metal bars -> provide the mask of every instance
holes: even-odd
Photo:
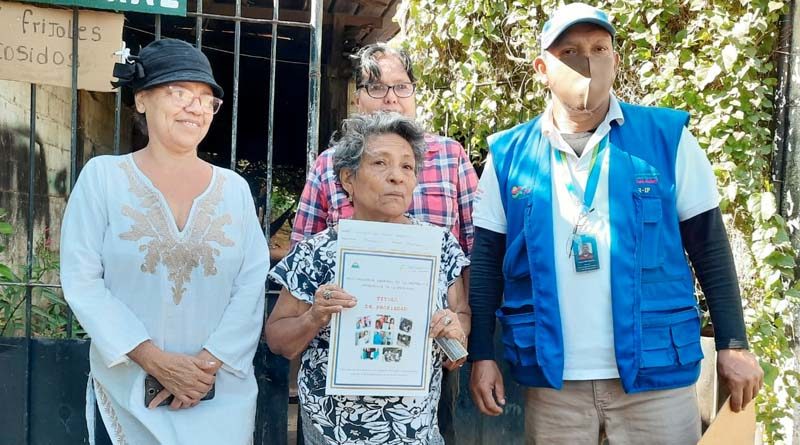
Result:
[[[119,131],[121,124],[121,105],[122,99],[121,89],[117,89],[115,96],[115,107],[114,128],[115,128],[113,140],[113,153],[116,155],[120,154],[120,131]]]
[[[190,12],[186,15],[191,17],[211,19],[212,20],[235,21],[258,24],[269,24],[276,23],[283,26],[314,29],[313,21],[314,19],[312,15],[312,23],[308,23],[291,21],[282,21],[275,19],[265,19],[236,16],[232,17],[223,15],[202,13],[200,12]],[[321,0],[314,0],[315,3]],[[275,15],[274,10],[272,15]]]
[[[240,89],[239,84],[241,61],[241,23],[271,24],[270,78],[267,131],[267,175],[265,211],[263,216],[265,230],[269,225],[271,214],[271,203],[273,171],[272,167],[274,146],[274,109],[278,30],[278,26],[283,26],[309,29],[311,42],[309,52],[309,104],[307,142],[308,168],[312,167],[318,151],[318,124],[319,120],[321,45],[322,32],[323,0],[311,0],[311,19],[309,23],[279,20],[280,0],[274,0],[272,19],[264,19],[243,17],[241,0],[236,0],[234,16],[203,13],[203,1],[197,1],[196,12],[188,12],[187,16],[195,19],[195,45],[202,50],[203,20],[234,21],[234,50],[231,135],[231,145],[230,168],[235,169],[237,164],[239,136],[238,126]],[[115,111],[114,153],[119,154],[119,142],[121,103],[121,96],[117,92],[117,104]],[[155,40],[160,39],[162,35],[161,16],[155,15]]]
[[[26,259],[27,257],[25,303],[25,334],[26,338],[25,403],[24,425],[26,443],[30,443],[31,427],[31,383],[30,379],[32,359],[31,347],[32,327],[32,288],[30,284],[32,277],[33,255],[33,229],[34,221],[33,217],[35,211],[34,200],[35,184],[34,180],[35,168],[36,122],[36,85],[31,83],[30,94],[30,114],[28,192],[28,219],[26,224],[27,244]]]
[[[72,163],[70,173],[70,194],[77,180],[78,170],[78,162],[77,158],[78,146],[78,109],[79,105],[78,88],[79,44],[79,8],[73,7],[72,32],[72,84],[71,137],[71,155]],[[73,314],[70,308],[67,306],[67,319],[66,334],[68,338],[72,337]]]
[[[268,115],[269,113],[268,130],[267,153],[266,204],[265,202],[264,222],[265,232],[268,238],[271,218],[271,207],[272,185],[273,167],[272,169],[274,140],[274,101],[276,78],[277,46],[278,36],[279,8],[280,0],[274,0],[273,11],[273,19],[271,33],[272,37],[271,44],[270,69],[269,104]]]
[[[271,203],[273,172],[275,93],[276,88],[278,49],[277,45],[279,26],[309,29],[310,34],[308,95],[307,168],[312,167],[317,154],[319,137],[318,133],[319,113],[323,0],[310,0],[311,18],[309,23],[280,20],[280,9],[279,0],[274,0],[272,20],[243,17],[241,0],[236,0],[235,17],[203,13],[203,1],[198,0],[196,11],[187,14],[195,19],[196,45],[202,50],[203,20],[216,20],[233,22],[235,27],[233,105],[232,116],[230,168],[236,169],[239,137],[238,128],[240,60],[241,54],[242,23],[267,24],[271,25],[270,63],[269,68],[270,75],[267,132],[267,176],[264,226],[267,236],[271,215]],[[25,441],[31,442],[31,379],[33,323],[33,290],[37,288],[61,288],[59,284],[34,283],[34,232],[36,204],[37,146],[36,126],[37,112],[37,85],[32,84],[30,88],[30,114],[28,188],[28,199],[26,227],[27,243],[25,279],[20,282],[0,282],[1,287],[24,287],[25,333],[26,357],[24,415]],[[78,91],[79,29],[79,9],[75,6],[72,10],[72,53],[70,135],[70,154],[68,182],[68,191],[73,191],[84,155],[80,150],[79,125],[80,96]],[[122,93],[117,91],[114,98],[114,119],[113,154],[121,153],[121,135]],[[162,39],[162,18],[158,15],[154,16],[155,40]],[[68,310],[65,331],[68,338],[73,337],[73,313]]]
[[[202,35],[203,25],[202,27],[203,21],[203,0],[198,0],[197,3],[196,24],[196,45],[198,49],[202,49]]]
[[[270,62],[269,111],[267,137],[268,185],[265,220],[269,221],[269,196],[271,189],[274,142],[274,106],[277,53],[278,26],[309,28],[311,35],[311,43],[309,51],[309,100],[307,152],[309,156],[308,166],[312,166],[317,153],[318,139],[320,62],[323,0],[311,0],[311,23],[283,21],[279,19],[279,1],[275,1],[272,19],[252,19],[241,16],[241,0],[236,1],[236,17],[202,14],[202,2],[198,2],[197,13],[188,15],[196,17],[197,44],[202,45],[202,18],[233,21],[236,27],[234,59],[234,109],[232,127],[232,143],[231,168],[235,167],[236,157],[238,106],[241,41],[241,22],[254,23],[268,23],[272,25]],[[80,163],[78,132],[79,123],[78,62],[72,65],[70,162],[69,189],[71,191],[77,179]],[[27,219],[28,233],[28,268],[32,266],[33,257],[34,185],[36,157],[36,136],[35,132],[36,106],[36,85],[31,85],[30,148],[30,177],[29,204]],[[121,128],[121,94],[117,92],[115,99],[113,153],[118,154],[121,150],[120,132]],[[3,286],[26,286],[29,290],[35,287],[46,287],[59,288],[58,284],[30,283],[30,270],[25,283],[2,283]],[[79,8],[73,8],[73,36],[79,35]],[[155,15],[155,38],[160,39],[162,34],[161,23],[161,16]],[[78,61],[78,38],[73,38],[72,43],[72,59]],[[30,336],[31,315],[26,315],[26,337]],[[68,337],[72,336],[72,322],[66,328]],[[26,312],[30,313],[30,301],[26,301]]]
[[[308,113],[307,162],[306,172],[312,172],[318,151],[318,142],[319,136],[318,131],[319,115],[321,64],[319,63],[321,51],[323,14],[323,0],[312,0],[311,7],[311,21],[312,25],[310,46],[309,53],[309,89],[308,98],[309,104]]]
[[[241,22],[237,20],[234,24],[235,28],[234,57],[234,75],[231,134],[231,154],[230,169],[234,171],[236,167],[237,149],[238,111],[239,103],[239,86],[241,38]],[[236,0],[235,7],[235,13],[237,17],[241,15],[241,0]]]

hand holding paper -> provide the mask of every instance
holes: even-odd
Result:
[[[763,371],[760,367],[756,358],[752,353],[744,349],[727,349],[718,351],[717,367],[720,378],[727,387],[731,395],[730,400],[731,410],[736,413],[743,409],[755,398],[763,383]]]
[[[435,339],[447,356],[450,362],[448,368],[452,370],[461,365],[466,358],[467,352],[463,344],[466,340],[466,335],[460,324],[457,314],[448,309],[444,309],[436,312],[431,319],[430,337]]]
[[[339,313],[345,309],[351,308],[356,306],[357,302],[356,298],[348,293],[338,285],[332,284],[326,284],[318,288],[314,295],[314,301],[310,310],[309,314],[320,327],[328,325],[333,314]]]
[[[443,309],[434,313],[431,319],[431,323],[430,334],[431,338],[445,337],[454,339],[460,341],[464,341],[466,336],[460,324],[457,314],[448,309]]]

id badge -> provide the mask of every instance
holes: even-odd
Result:
[[[597,243],[595,237],[587,234],[580,234],[575,237],[572,244],[572,255],[576,272],[588,272],[600,269],[597,247]]]

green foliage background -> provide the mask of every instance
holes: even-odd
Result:
[[[30,271],[25,265],[12,265],[4,264],[0,256],[0,336],[25,336],[26,310],[25,304],[27,296],[25,286],[3,284],[7,283],[25,283],[30,273],[30,283],[40,284],[51,283],[58,277],[59,269],[58,251],[49,235],[49,230],[45,230],[44,236],[35,241]],[[54,338],[65,338],[67,325],[69,320],[67,305],[59,287],[35,286],[31,288],[31,331],[33,335]],[[7,238],[14,234],[14,228],[7,220],[7,212],[0,208],[0,253],[5,252]],[[72,326],[74,335],[82,336],[86,334],[73,317]]]
[[[783,1],[759,0],[606,0],[595,4],[610,13],[618,32],[616,45],[622,61],[615,89],[619,98],[630,102],[679,108],[692,113],[691,129],[712,160],[723,197],[722,208],[731,227],[744,235],[753,266],[742,285],[746,299],[745,312],[753,351],[758,355],[765,370],[766,387],[758,397],[759,418],[763,423],[766,443],[779,443],[783,438],[779,420],[789,416],[797,397],[798,374],[792,370],[792,316],[800,299],[800,289],[795,276],[796,263],[784,219],[778,213],[770,179],[773,123],[773,96],[777,80],[774,60],[781,14],[787,9]],[[487,0],[406,0],[398,16],[404,31],[403,44],[414,57],[421,86],[417,104],[430,128],[463,142],[477,166],[486,158],[486,136],[534,117],[544,109],[547,92],[535,75],[531,64],[539,51],[537,40],[541,26],[558,2],[550,0],[532,1]]]

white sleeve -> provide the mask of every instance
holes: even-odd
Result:
[[[261,336],[264,317],[265,291],[266,276],[269,269],[269,254],[267,242],[256,215],[254,202],[245,183],[244,198],[243,221],[245,225],[244,256],[238,273],[234,280],[231,298],[223,313],[220,322],[203,347],[220,360],[223,364],[223,369],[241,378],[247,377],[253,365],[253,359]]]
[[[84,167],[69,198],[62,224],[60,250],[61,265],[60,276],[65,299],[81,324],[88,334],[106,366],[111,367],[130,361],[127,354],[137,346],[150,338],[145,326],[127,306],[113,295],[105,285],[102,250],[108,224],[107,204],[106,197],[109,193],[101,163],[92,158]]]
[[[675,168],[676,168],[676,204],[679,220],[684,221],[719,206],[720,198],[714,173],[711,165],[705,153],[700,147],[696,139],[688,129],[684,127],[682,133],[677,152]]]
[[[481,176],[478,185],[473,204],[473,222],[474,226],[483,228],[498,233],[506,234],[507,230],[507,221],[501,198],[499,185],[494,166],[491,154],[489,154]]]

